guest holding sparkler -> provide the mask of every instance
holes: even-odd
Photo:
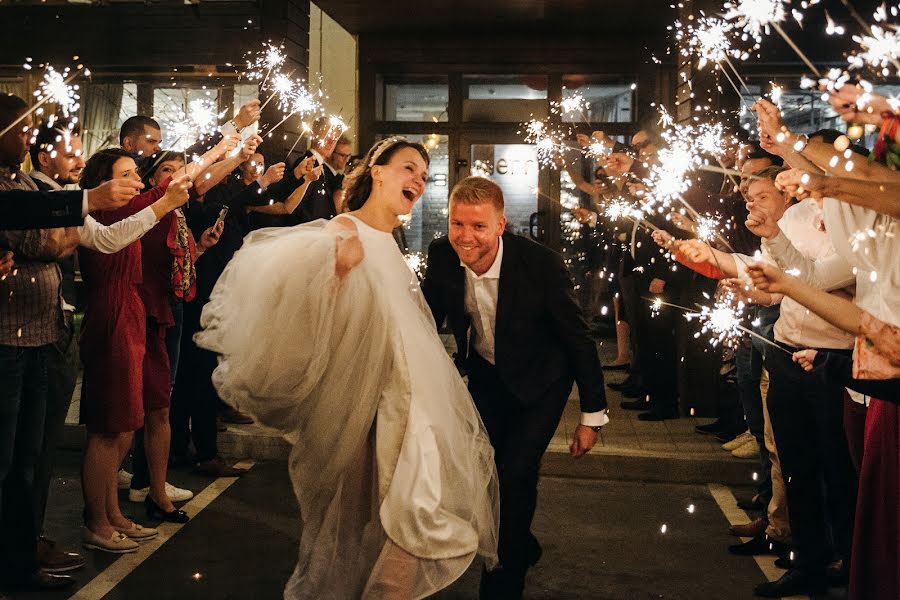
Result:
[[[156,536],[156,530],[144,528],[124,517],[118,507],[116,472],[131,443],[131,433],[142,426],[146,412],[168,406],[168,398],[163,399],[164,406],[147,405],[143,393],[143,363],[146,345],[146,312],[138,290],[142,280],[141,244],[135,242],[120,252],[109,255],[83,249],[79,253],[82,271],[90,299],[82,330],[82,359],[85,368],[82,395],[83,418],[88,430],[88,440],[83,462],[82,485],[86,505],[83,541],[85,547],[116,553],[135,552],[138,546],[134,539],[148,539]],[[133,199],[129,205],[118,210],[97,213],[95,218],[102,223],[111,223],[126,217],[147,206],[153,206],[159,218],[187,201],[191,176],[196,176],[220,156],[233,148],[237,140],[229,136],[197,162],[176,172],[176,184],[169,187],[169,181]],[[140,180],[136,164],[127,151],[120,149],[105,149],[91,157],[82,173],[81,186],[93,187],[116,176]],[[116,378],[107,377],[110,369],[117,373]],[[161,207],[155,202],[162,199],[168,199]]]
[[[856,482],[843,429],[844,388],[799,370],[785,351],[769,351],[764,358],[770,379],[767,404],[787,488],[788,504],[803,509],[789,511],[795,556],[791,568],[778,580],[757,585],[754,592],[766,598],[802,593],[816,593],[826,588],[828,568],[834,559],[839,560],[834,577],[849,566]],[[762,236],[761,223],[774,220],[807,257],[816,259],[834,255],[834,248],[821,228],[821,212],[814,203],[804,202],[790,207],[791,197],[774,187],[773,173],[764,173],[765,178],[752,180],[748,187],[748,229]],[[786,349],[818,348],[841,352],[852,348],[852,338],[787,297],[781,304],[781,312],[774,329],[776,342]],[[720,252],[697,240],[681,242],[677,248],[691,261],[715,264],[729,276],[749,279],[744,266],[752,260],[746,256]],[[760,553],[780,550],[778,543],[762,538],[755,540]],[[852,279],[840,279],[828,287],[838,291],[853,283]],[[834,547],[826,541],[829,528],[833,533]],[[809,427],[809,414],[817,415],[814,428]],[[851,288],[840,293],[852,298]],[[819,476],[821,472],[824,479],[824,492]]]

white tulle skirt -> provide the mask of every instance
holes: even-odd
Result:
[[[287,599],[421,598],[441,590],[460,576],[480,553],[489,567],[495,565],[498,524],[498,489],[492,449],[469,393],[442,345],[421,294],[391,236],[357,223],[366,258],[342,281],[335,277],[335,234],[323,228],[323,222],[288,229],[264,230],[251,234],[223,273],[202,316],[204,330],[196,335],[197,343],[222,355],[212,379],[222,399],[287,437],[293,444],[289,467],[302,522],[298,564],[284,592]]]

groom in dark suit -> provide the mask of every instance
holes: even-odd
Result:
[[[570,449],[573,456],[580,457],[594,447],[600,427],[608,422],[602,373],[595,344],[591,339],[566,268],[559,254],[522,237],[505,232],[504,200],[500,187],[486,178],[468,177],[452,190],[449,203],[449,235],[431,243],[422,289],[439,326],[447,319],[458,344],[457,364],[469,375],[469,388],[493,444],[500,483],[500,568],[482,575],[481,599],[521,599],[526,571],[541,557],[541,547],[530,529],[536,505],[538,475],[541,459],[557,428],[574,381],[578,386],[582,413],[581,424],[576,427]]]

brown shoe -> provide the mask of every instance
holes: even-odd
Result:
[[[239,424],[250,424],[254,423],[253,418],[249,415],[233,408],[229,408],[221,412],[219,416],[222,421],[226,423]]]
[[[246,473],[247,469],[240,469],[226,464],[222,458],[217,457],[209,460],[198,462],[193,470],[197,473],[214,477],[239,477]]]
[[[741,537],[756,537],[764,533],[768,525],[767,521],[761,517],[757,517],[750,522],[745,524],[734,525],[729,528],[729,533],[734,536]]]
[[[37,557],[40,568],[46,573],[52,574],[69,572],[83,567],[85,563],[85,558],[79,554],[71,552],[65,552],[55,549],[55,542],[42,537],[39,537],[37,544]]]

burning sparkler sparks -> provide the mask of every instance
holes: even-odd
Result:
[[[731,293],[727,293],[724,297],[716,301],[711,307],[705,305],[697,312],[689,312],[684,316],[689,320],[698,319],[702,322],[701,331],[694,335],[698,338],[702,335],[707,334],[711,336],[709,342],[714,347],[721,344],[734,348],[739,342],[745,330],[741,323],[745,306],[743,302],[737,301]]]

